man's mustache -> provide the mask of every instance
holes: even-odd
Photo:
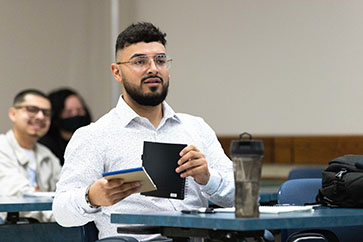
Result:
[[[30,120],[29,119],[28,124],[33,125],[38,125],[42,128],[46,127],[46,122],[39,121],[35,120]]]
[[[158,78],[161,82],[162,84],[163,82],[163,78],[159,76],[155,75],[151,75],[153,76],[148,76],[141,79],[141,83],[143,83],[148,79],[153,79]]]

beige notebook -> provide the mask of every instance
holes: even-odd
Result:
[[[135,168],[121,170],[108,172],[103,173],[103,177],[104,177],[109,180],[117,178],[123,179],[126,183],[129,182],[140,181],[141,185],[139,192],[145,192],[157,190],[157,188],[151,178],[143,167],[139,167]]]

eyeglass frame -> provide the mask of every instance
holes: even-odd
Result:
[[[152,57],[156,67],[159,69],[162,69],[166,67],[169,68],[173,60],[172,58],[168,59],[168,56],[164,54],[149,54],[151,55],[143,54],[137,54],[133,56],[127,61],[123,62],[117,62],[115,63],[119,65],[124,64],[130,64],[136,68],[145,69],[150,66],[151,62],[150,61],[150,57]],[[148,61],[147,66],[146,68],[146,63],[144,68],[141,68],[141,66],[134,62],[131,61],[135,58],[144,58],[147,57]],[[158,65],[155,59],[157,57],[165,57],[166,61],[165,62],[165,67]]]
[[[32,105],[23,105],[21,106],[14,106],[15,109],[23,109],[23,107],[26,111],[28,113],[32,116],[34,116],[38,114],[41,111],[44,116],[45,117],[50,119],[52,114],[51,109],[46,109],[40,108],[36,106]],[[30,109],[34,108],[34,110],[33,111]]]

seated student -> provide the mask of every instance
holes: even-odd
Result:
[[[28,193],[40,191],[45,192],[55,191],[61,168],[59,161],[55,155],[47,148],[36,141],[48,131],[50,125],[51,105],[46,95],[39,91],[34,89],[27,89],[17,94],[14,99],[13,105],[9,110],[9,117],[12,123],[12,129],[5,134],[0,134],[0,196],[20,196],[24,193]],[[42,221],[49,221],[51,216],[49,212],[33,212],[19,213],[23,217],[32,217]]]
[[[130,26],[119,35],[116,44],[116,63],[110,65],[115,79],[122,84],[123,94],[119,99],[117,106],[95,123],[79,129],[73,135],[66,149],[65,156],[65,161],[53,204],[53,211],[57,222],[63,226],[81,226],[93,220],[100,232],[99,237],[117,236],[117,224],[111,224],[110,215],[115,212],[122,213],[136,212],[143,213],[147,212],[172,211],[204,207],[208,207],[208,200],[220,206],[229,207],[234,206],[234,186],[233,165],[231,161],[225,154],[214,132],[202,118],[175,112],[164,100],[167,95],[169,83],[169,73],[168,64],[170,60],[166,54],[166,34],[150,23],[138,23]],[[189,144],[180,153],[180,157],[176,171],[181,177],[186,178],[187,189],[184,200],[170,199],[147,196],[139,194],[140,182],[125,183],[120,179],[107,180],[101,176],[103,172],[142,166],[141,156],[144,141],[150,141]],[[159,234],[151,235],[131,235],[139,240],[145,241],[165,239]]]
[[[52,108],[52,112],[51,125],[49,130],[46,135],[39,140],[39,144],[40,143],[46,146],[57,156],[60,161],[60,164],[63,165],[64,161],[64,152],[67,145],[71,137],[75,130],[83,126],[90,124],[91,120],[91,116],[89,111],[85,103],[80,95],[75,91],[71,89],[67,88],[63,88],[51,92],[48,96],[51,102]]]

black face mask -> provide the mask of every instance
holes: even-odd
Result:
[[[90,123],[88,116],[74,116],[69,118],[63,119],[61,121],[61,128],[67,131],[72,132],[76,131],[77,129]]]

